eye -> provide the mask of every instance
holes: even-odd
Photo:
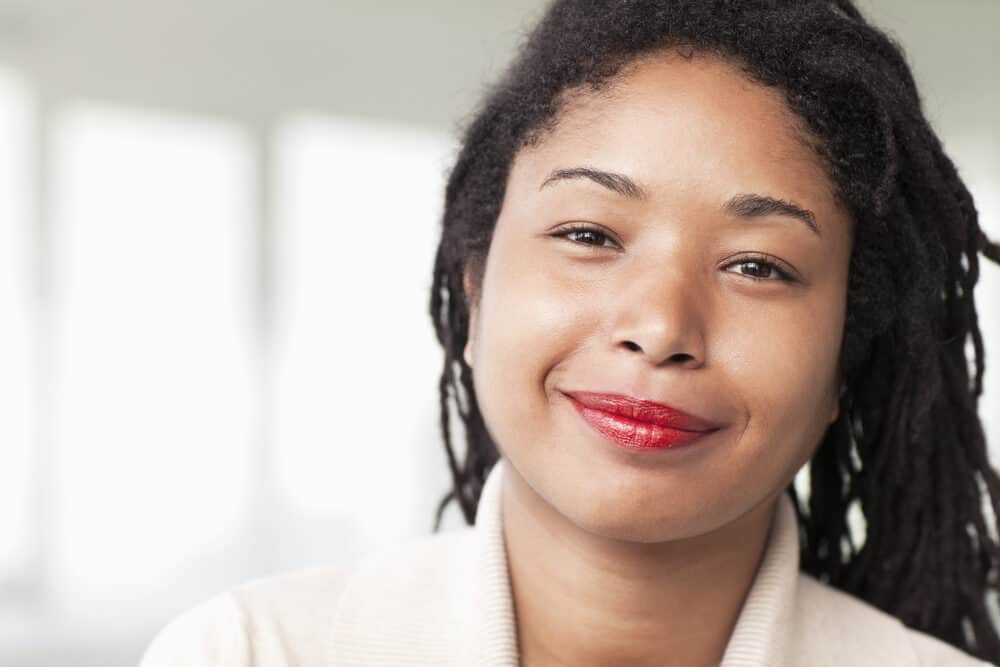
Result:
[[[550,235],[554,237],[565,237],[569,238],[572,235],[578,238],[589,239],[594,242],[580,241],[574,242],[594,248],[610,247],[604,245],[603,241],[612,239],[609,235],[598,228],[590,225],[576,224],[567,227]]]
[[[791,283],[798,282],[793,276],[792,271],[781,268],[777,260],[765,254],[756,253],[741,257],[725,266],[724,268],[741,265],[756,267],[748,273],[742,272],[738,274],[756,281],[786,282]],[[588,240],[574,240],[574,243],[597,249],[614,246],[605,246],[604,241],[610,240],[614,242],[610,235],[595,226],[583,224],[575,224],[564,228],[550,235],[554,237],[574,239],[590,239]]]
[[[791,282],[797,282],[790,272],[782,269],[766,255],[760,254],[755,254],[742,257],[724,267],[725,268],[741,265],[754,267],[750,273],[740,273],[739,275],[744,276],[756,281]],[[771,278],[772,275],[777,278]]]

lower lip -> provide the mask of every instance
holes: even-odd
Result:
[[[570,397],[575,409],[588,424],[602,436],[615,444],[632,451],[674,449],[683,448],[694,444],[715,431],[685,431],[634,420],[587,407]]]

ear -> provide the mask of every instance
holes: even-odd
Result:
[[[472,356],[472,349],[473,341],[471,333],[471,326],[470,328],[470,334],[463,352],[463,357],[467,365],[471,368],[473,367]]]
[[[463,357],[467,365],[472,368],[472,361],[474,338],[476,327],[477,309],[475,306],[474,291],[469,272],[464,270],[463,275],[463,286],[467,303],[469,308],[469,326],[467,342],[463,352]]]
[[[841,382],[840,389],[838,395],[833,402],[833,408],[831,418],[829,424],[834,422],[839,418],[840,412],[840,401],[846,392],[846,386]]]

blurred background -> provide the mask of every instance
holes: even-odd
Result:
[[[438,426],[437,379],[442,358],[426,311],[445,180],[461,123],[545,6],[533,0],[317,1],[207,0],[0,0],[0,473],[0,666],[133,666],[155,632],[180,611],[249,578],[355,558],[378,546],[430,532],[436,504],[450,486]],[[996,1],[869,0],[860,7],[905,45],[931,118],[975,196],[986,233],[1000,239],[1000,8]],[[985,262],[976,295],[989,363],[981,409],[995,457],[1000,435],[1000,270]],[[444,531],[465,525],[453,505],[445,515]],[[392,419],[382,416],[386,394],[395,402]]]

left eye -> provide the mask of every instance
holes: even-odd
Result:
[[[752,274],[740,273],[740,275],[750,278],[756,281],[778,281],[793,282],[792,276],[774,263],[766,259],[766,256],[758,255],[754,255],[741,258],[727,265],[725,268],[742,265],[756,267]],[[776,278],[770,278],[771,275],[776,275]]]

